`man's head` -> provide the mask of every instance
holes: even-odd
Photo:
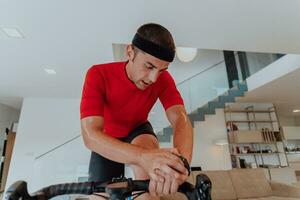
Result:
[[[167,29],[160,25],[151,23],[143,25],[138,29],[136,34],[132,42],[132,44],[127,46],[126,51],[126,55],[129,61],[126,70],[129,77],[136,85],[139,89],[143,90],[156,81],[160,74],[168,68],[169,64],[173,61],[175,53],[175,44],[171,34]]]

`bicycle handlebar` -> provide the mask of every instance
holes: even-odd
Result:
[[[132,192],[141,191],[148,192],[149,180],[135,180],[123,178],[121,179],[114,179],[110,182],[93,182],[71,183],[53,185],[42,189],[36,192],[31,195],[29,195],[27,188],[27,183],[24,181],[18,181],[11,185],[7,190],[5,194],[5,200],[47,200],[56,196],[68,194],[75,194],[90,195],[94,193],[101,193],[105,192],[110,195],[109,199],[114,200],[124,199],[132,195]],[[183,183],[177,191],[182,193],[190,200],[211,200],[210,193],[211,187],[211,183],[209,179],[206,175],[202,174],[196,176],[196,182],[195,186],[187,182]]]

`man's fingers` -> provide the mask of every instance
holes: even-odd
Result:
[[[181,163],[176,163],[176,161],[168,159],[165,159],[161,164],[159,168],[165,173],[169,174],[173,174],[175,177],[176,178],[177,178],[179,174],[184,174],[186,170],[184,166],[183,167]]]
[[[154,181],[159,182],[163,182],[164,181],[163,177],[156,173],[156,171],[157,171],[159,170],[154,170],[153,172],[149,174],[150,178]]]
[[[156,191],[156,181],[152,180],[150,180],[149,185],[149,192],[151,196],[157,196]]]
[[[177,192],[178,188],[178,185],[176,181],[172,181],[170,189],[171,194]]]
[[[168,175],[166,175],[165,178],[164,186],[163,190],[163,194],[167,195],[170,194],[171,187],[172,181],[171,177]]]
[[[179,150],[178,152],[177,148],[171,148],[170,151],[171,153],[179,155]]]
[[[161,195],[162,195],[163,190],[164,186],[164,182],[157,182],[156,185],[157,183],[156,188],[156,194],[160,196]]]
[[[160,180],[158,181],[163,183],[165,180],[164,176],[165,178],[165,173],[159,169],[157,168],[155,169],[155,173],[158,177],[159,179]]]
[[[179,157],[175,155],[170,153],[169,155],[168,153],[167,157],[170,159],[166,159],[165,162],[174,169],[175,169],[181,173],[184,174],[186,170],[186,169],[183,162],[181,161]]]
[[[166,165],[162,165],[160,168],[163,173],[167,174],[173,178],[174,180],[174,178],[177,179],[180,175],[180,173],[179,173],[175,170],[170,167],[171,166]]]

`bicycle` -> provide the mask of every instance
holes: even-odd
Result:
[[[131,197],[134,199],[143,193],[148,192],[149,180],[133,180],[130,178],[124,178],[118,178],[108,182],[92,182],[70,183],[61,184],[53,185],[46,187],[30,195],[27,189],[27,183],[24,181],[18,181],[11,185],[7,190],[5,194],[5,200],[47,200],[52,198],[56,196],[70,194],[90,195],[92,194],[104,197],[108,200],[126,200],[126,198]],[[190,200],[211,200],[211,181],[205,174],[201,174],[196,176],[196,183],[195,185],[185,182],[179,187],[178,192],[182,193]],[[105,193],[109,194],[109,198],[95,193]]]

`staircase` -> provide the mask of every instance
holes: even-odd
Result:
[[[195,122],[200,121],[205,121],[205,115],[211,115],[215,114],[217,108],[225,108],[225,104],[228,103],[235,102],[235,98],[244,96],[245,92],[247,92],[247,86],[245,82],[241,83],[238,83],[232,88],[223,94],[219,96],[215,99],[209,102],[203,106],[195,110],[189,114],[188,115],[193,127],[194,127]],[[157,135],[159,142],[171,142],[171,137],[173,134],[173,129],[169,126],[165,128],[164,128],[161,133]]]

